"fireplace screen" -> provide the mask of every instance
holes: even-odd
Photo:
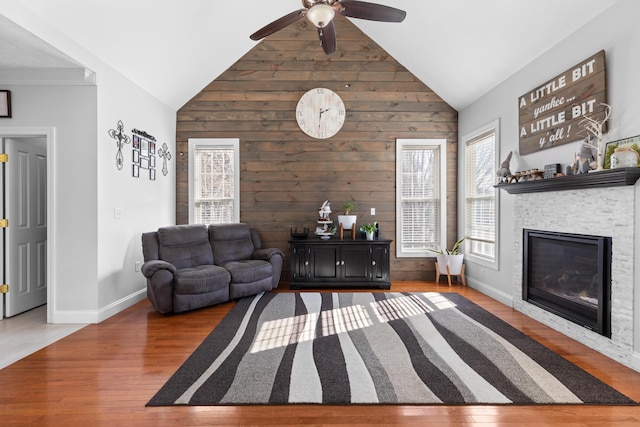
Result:
[[[523,277],[523,299],[546,310],[599,333],[610,338],[611,238],[606,237],[528,230],[524,230]]]

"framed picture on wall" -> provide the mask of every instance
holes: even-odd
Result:
[[[149,155],[149,141],[145,139],[141,139],[140,151],[140,155],[143,157],[148,157]]]
[[[0,118],[12,118],[11,111],[11,92],[8,90],[0,90]]]

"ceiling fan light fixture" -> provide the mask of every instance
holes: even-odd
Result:
[[[329,24],[333,19],[335,15],[334,9],[329,5],[320,3],[313,6],[308,10],[307,17],[317,28],[322,28]]]

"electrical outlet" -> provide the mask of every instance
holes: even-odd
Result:
[[[120,208],[114,208],[113,215],[115,220],[116,219],[122,219],[123,217],[123,210]]]
[[[481,269],[480,272],[480,278],[483,279],[485,278],[485,269]]]
[[[370,211],[371,212],[371,216],[375,216],[376,214],[376,208],[372,207]]]
[[[134,264],[134,268],[135,272],[139,272],[141,267],[141,263],[140,261],[136,261]]]

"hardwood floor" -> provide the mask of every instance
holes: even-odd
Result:
[[[396,406],[392,405],[334,406],[301,405],[296,406],[164,407],[146,408],[145,404],[184,361],[232,307],[231,303],[174,316],[160,316],[146,300],[99,324],[89,326],[5,368],[0,371],[0,425],[69,426],[132,426],[269,425],[316,425],[349,426],[390,425],[494,426],[499,425],[640,426],[640,406]],[[450,289],[460,293],[635,400],[640,400],[640,374],[623,366],[470,288],[455,286]],[[448,286],[419,282],[393,283],[391,291],[449,291]]]

